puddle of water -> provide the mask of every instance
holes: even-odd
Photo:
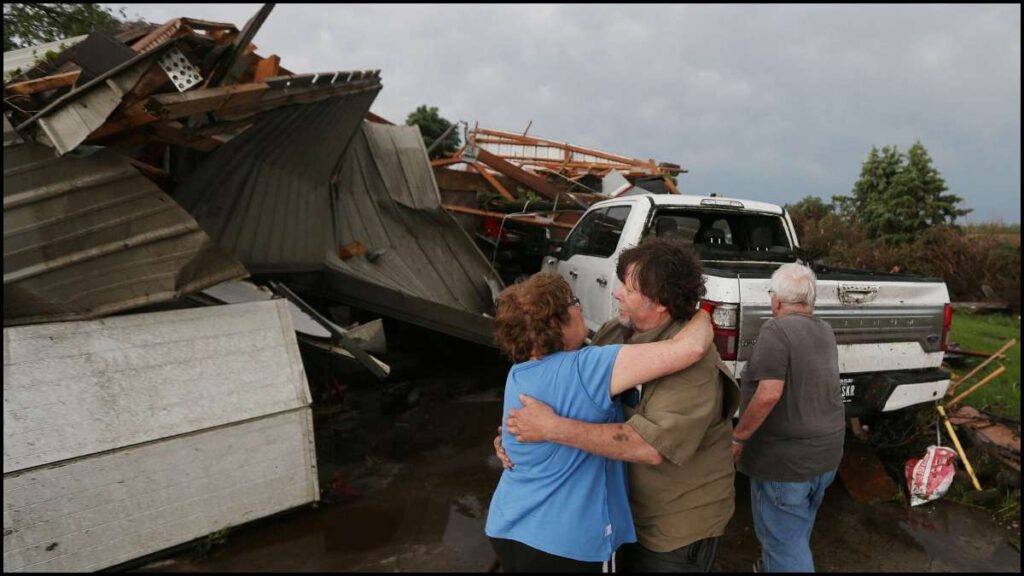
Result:
[[[164,561],[146,566],[145,571],[476,571],[489,571],[496,559],[483,530],[490,498],[501,472],[493,453],[491,432],[500,418],[500,399],[489,393],[475,402],[460,401],[447,406],[445,417],[460,422],[460,432],[447,443],[396,463],[369,459],[339,466],[347,485],[361,494],[345,501],[302,509],[241,527],[229,535],[227,542],[215,547],[208,558],[195,560],[191,550],[173,556],[171,565]]]

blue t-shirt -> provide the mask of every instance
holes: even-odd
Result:
[[[504,471],[492,499],[485,531],[487,536],[517,541],[550,554],[581,561],[604,562],[621,544],[637,541],[628,502],[625,463],[554,443],[518,443],[503,425],[502,443],[516,468]],[[549,405],[560,416],[593,423],[610,423],[624,421],[621,405],[610,398],[610,378],[620,345],[586,347],[578,351],[554,353],[539,360],[518,363],[510,369],[504,393],[504,415],[512,408],[522,408],[518,394],[526,394]]]

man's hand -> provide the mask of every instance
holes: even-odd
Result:
[[[510,409],[506,423],[508,431],[515,436],[519,442],[541,442],[551,440],[552,431],[557,424],[559,417],[549,406],[524,394],[520,394],[519,398],[524,407],[520,409]]]
[[[502,437],[501,435],[502,429],[500,425],[497,429],[497,434],[493,442],[496,454],[496,455],[501,462],[503,469],[513,469],[514,465],[508,456],[502,445]]]
[[[734,464],[737,464],[741,456],[743,449],[743,444],[734,441],[731,445],[732,449],[732,453],[733,459]]]

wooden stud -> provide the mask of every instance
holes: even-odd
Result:
[[[80,74],[80,70],[20,82],[4,86],[4,93],[10,95],[29,95],[51,90],[73,86]]]
[[[515,200],[516,198],[492,175],[483,167],[476,162],[468,163],[468,165],[478,172],[500,195],[510,200]]]
[[[997,357],[1007,351],[1011,347],[1017,343],[1017,339],[1011,339],[1002,347],[994,353],[986,360],[973,369],[973,370],[950,387],[948,394],[953,394],[958,386],[959,386],[969,379]]]
[[[942,405],[937,405],[937,410],[942,417],[947,431],[953,442],[956,450],[962,461],[972,481],[974,488],[978,491],[982,490],[977,477],[968,459],[964,450],[961,445],[953,427]]]
[[[1001,374],[1006,371],[1005,366],[1000,366],[995,370],[979,382],[951,400],[947,404],[951,405],[959,403],[964,398],[989,382],[993,380]]]

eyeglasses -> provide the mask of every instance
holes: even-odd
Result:
[[[581,302],[579,298],[574,296],[570,299],[569,304],[571,306],[581,307]]]

